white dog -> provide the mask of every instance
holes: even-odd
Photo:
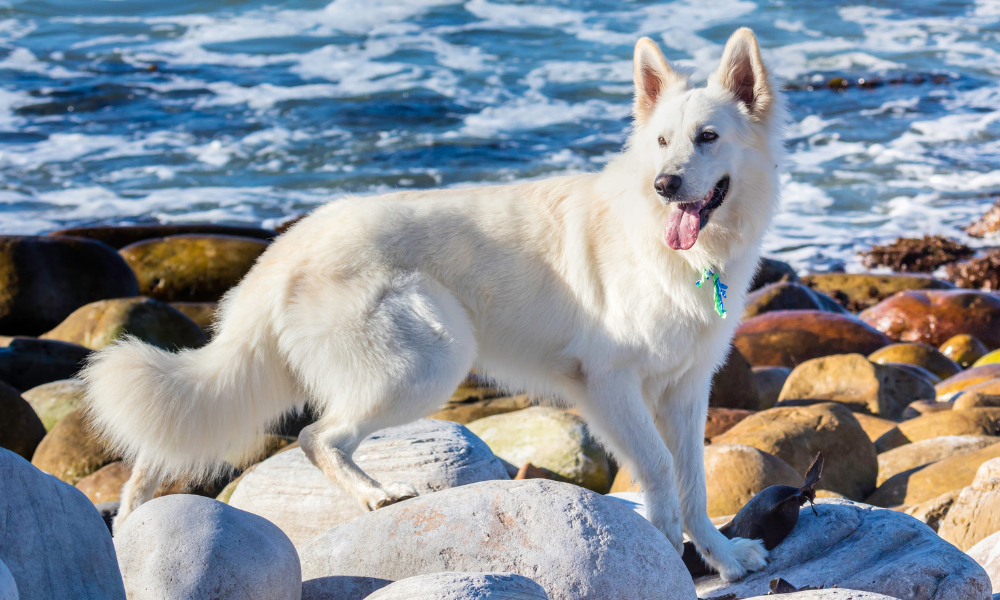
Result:
[[[403,192],[378,197],[342,199],[320,208],[273,243],[242,282],[221,303],[215,338],[205,348],[169,353],[129,338],[96,354],[84,373],[89,412],[100,431],[135,468],[125,487],[116,527],[153,494],[162,479],[212,474],[226,457],[246,451],[288,410],[308,404],[323,416],[299,435],[302,450],[317,467],[371,510],[414,496],[411,484],[375,482],[350,457],[362,439],[377,430],[406,423],[436,411],[474,366],[506,386],[560,399],[578,407],[600,440],[637,476],[645,492],[649,519],[681,553],[685,530],[705,560],[730,581],[765,566],[766,551],[759,541],[725,538],[707,517],[703,443],[711,376],[725,357],[758,261],[760,242],[778,206],[778,168],[782,160],[783,110],[750,29],[739,29],[728,41],[719,67],[704,88],[694,89],[669,65],[654,42],[643,37],[635,47],[634,129],[623,152],[600,172],[502,186]],[[695,287],[705,268],[713,269],[732,292],[726,300],[730,319],[716,314],[712,286]]]

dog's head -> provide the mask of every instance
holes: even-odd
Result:
[[[639,186],[644,189],[663,225],[663,241],[674,250],[692,249],[703,231],[708,239],[719,235],[752,243],[759,240],[770,221],[776,201],[776,170],[780,157],[780,105],[761,59],[755,35],[744,27],[733,34],[726,45],[718,70],[710,77],[706,87],[691,89],[686,76],[674,71],[653,41],[645,37],[637,43],[634,59],[635,97],[634,111],[635,127],[628,146],[638,162]]]

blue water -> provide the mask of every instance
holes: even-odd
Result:
[[[1000,0],[972,2],[886,1],[875,8],[849,3],[806,1],[691,0],[681,2],[357,0],[340,1],[144,0],[0,0],[0,232],[35,233],[69,225],[200,220],[271,226],[342,194],[516,180],[597,169],[620,148],[629,127],[632,45],[641,34],[657,39],[669,59],[694,69],[700,81],[714,68],[726,39],[737,26],[748,25],[758,33],[768,65],[787,82],[792,119],[782,213],[766,243],[768,252],[804,270],[858,269],[857,250],[900,235],[942,233],[965,240],[960,228],[992,202],[1000,190]],[[826,86],[836,76],[853,83],[842,91]]]

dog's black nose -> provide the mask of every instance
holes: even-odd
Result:
[[[658,175],[654,181],[654,187],[658,194],[665,198],[671,198],[675,196],[679,190],[682,184],[682,177],[675,175]]]

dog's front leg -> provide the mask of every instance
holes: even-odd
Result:
[[[749,572],[765,568],[767,552],[760,540],[728,539],[714,526],[707,514],[707,498],[704,462],[704,438],[711,374],[684,381],[666,392],[659,403],[656,422],[665,442],[676,460],[679,494],[684,520],[684,528],[704,560],[718,571],[725,581],[734,581],[742,578]]]

